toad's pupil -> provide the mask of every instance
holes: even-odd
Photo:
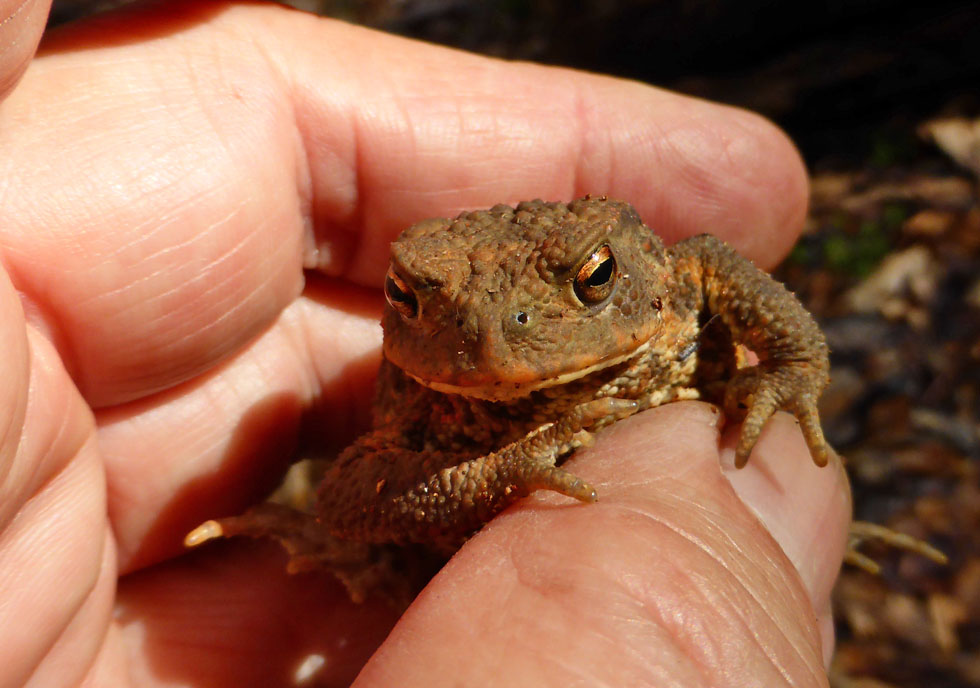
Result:
[[[610,255],[600,262],[585,279],[585,286],[592,287],[600,286],[608,282],[612,276],[615,263]]]
[[[582,303],[596,305],[605,301],[612,293],[617,273],[617,265],[611,250],[608,246],[603,246],[594,252],[580,269],[574,281],[574,289],[576,295]]]
[[[412,292],[398,275],[390,271],[386,277],[384,290],[386,297],[390,305],[403,316],[407,318],[415,318],[418,313],[418,304],[416,298]]]

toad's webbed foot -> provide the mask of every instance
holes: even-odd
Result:
[[[829,449],[822,433],[817,405],[817,401],[827,373],[807,362],[790,362],[780,361],[777,365],[763,362],[756,366],[742,369],[730,380],[726,388],[724,403],[726,414],[735,418],[744,418],[735,456],[735,464],[739,469],[745,465],[768,419],[778,410],[784,410],[795,416],[799,423],[814,462],[818,467],[827,465]]]

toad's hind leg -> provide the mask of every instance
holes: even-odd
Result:
[[[352,601],[361,602],[371,593],[380,595],[398,608],[405,607],[424,582],[410,570],[407,574],[405,563],[388,550],[366,543],[341,540],[328,533],[312,515],[281,504],[266,502],[252,507],[242,515],[210,520],[197,527],[185,537],[184,544],[188,547],[196,547],[212,539],[239,536],[274,539],[281,544],[290,557],[287,569],[290,574],[313,570],[329,571],[344,585]]]
[[[381,431],[370,434],[351,446],[325,476],[318,494],[317,514],[323,525],[340,538],[375,542],[416,542],[450,551],[509,504],[538,489],[553,490],[582,501],[594,501],[596,492],[589,484],[555,465],[557,458],[582,446],[587,441],[588,429],[600,422],[632,415],[638,407],[635,401],[606,398],[582,404],[554,423],[545,424],[520,439],[484,456],[462,460],[458,454],[411,450],[397,445],[398,432],[387,436]]]

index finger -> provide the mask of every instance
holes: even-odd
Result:
[[[807,176],[795,148],[774,125],[754,114],[625,80],[540,65],[500,61],[366,31],[308,23],[312,59],[296,60],[293,50],[272,54],[293,77],[297,119],[310,162],[312,193],[327,221],[317,225],[322,269],[378,285],[388,260],[387,243],[400,231],[419,219],[537,198],[566,201],[587,194],[605,194],[634,203],[644,221],[669,242],[704,231],[721,236],[764,267],[771,267],[793,245],[806,211]],[[319,66],[338,63],[346,68],[324,80]]]
[[[172,387],[229,358],[271,324],[299,292],[304,266],[371,285],[380,285],[387,261],[387,244],[402,228],[422,218],[531,198],[566,199],[589,192],[631,200],[651,227],[669,239],[707,231],[724,236],[765,267],[793,242],[805,208],[805,174],[794,148],[779,131],[755,115],[628,82],[567,70],[494,60],[409,41],[271,6],[190,4],[105,17],[54,35],[0,116],[0,130],[9,169],[0,253],[39,326],[51,334],[86,398],[97,407],[116,404]],[[142,39],[130,40],[137,18]]]

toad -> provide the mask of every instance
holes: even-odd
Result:
[[[238,517],[207,522],[188,536],[189,545],[220,535],[273,536],[290,550],[293,570],[321,566],[334,571],[359,598],[375,579],[361,571],[369,548],[376,545],[417,543],[448,554],[505,507],[536,490],[552,490],[585,503],[598,499],[595,489],[560,464],[599,429],[642,410],[680,399],[704,399],[720,405],[728,416],[743,422],[734,462],[744,466],[768,418],[781,409],[797,417],[814,462],[822,467],[829,459],[815,404],[828,379],[828,349],[816,322],[791,293],[719,239],[703,234],[666,247],[627,202],[589,196],[569,203],[533,201],[421,222],[406,230],[391,246],[391,263],[385,281],[384,344],[374,406],[374,429],[354,442],[325,470],[312,516],[267,504]],[[746,349],[757,357],[756,365],[747,365]]]

